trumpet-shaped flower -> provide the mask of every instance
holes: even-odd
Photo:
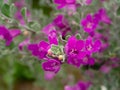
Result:
[[[73,36],[71,36],[68,40],[67,44],[65,46],[65,52],[67,56],[67,63],[70,64],[71,64],[75,66],[79,67],[82,62],[81,63],[81,59],[82,59],[86,56],[86,52],[84,51],[83,51],[85,43],[83,40],[78,40]]]

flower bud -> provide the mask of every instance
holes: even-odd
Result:
[[[59,55],[58,58],[59,60],[63,60],[63,55]]]
[[[29,31],[25,30],[23,33],[24,36],[28,36],[29,35]]]

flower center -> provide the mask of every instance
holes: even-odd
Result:
[[[88,51],[92,50],[92,46],[90,45],[88,45],[87,48]]]
[[[92,29],[93,23],[89,22],[87,25],[87,28]]]
[[[78,54],[78,50],[76,49],[72,49],[70,53],[74,54]]]

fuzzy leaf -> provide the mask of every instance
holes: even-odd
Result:
[[[25,7],[21,9],[21,13],[24,19],[26,20],[27,16],[27,8]]]
[[[10,6],[8,4],[4,4],[2,7],[1,11],[3,15],[7,16],[5,17],[10,17]]]
[[[16,13],[17,9],[13,3],[10,7],[11,17],[14,17],[15,13]]]
[[[78,33],[75,35],[77,39],[81,39],[81,35]]]
[[[51,49],[53,53],[53,54],[58,55],[62,54],[63,50],[63,47],[58,45],[59,46],[53,45],[52,45]]]
[[[120,16],[120,5],[119,8],[117,10],[117,15]]]

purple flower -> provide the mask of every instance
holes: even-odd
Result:
[[[86,40],[85,44],[85,48],[88,55],[90,55],[95,52],[99,51],[101,47],[101,41],[100,40],[96,40],[94,43],[91,37],[88,37]]]
[[[89,5],[92,3],[92,0],[85,0],[85,2],[88,6]]]
[[[44,71],[44,76],[46,80],[52,80],[55,76],[56,74],[53,72],[48,71]]]
[[[57,8],[58,9],[64,8],[64,7],[68,5],[75,4],[76,2],[76,0],[54,0],[54,3],[58,5]]]
[[[30,50],[34,56],[36,56],[40,59],[46,58],[47,52],[49,48],[49,44],[47,42],[43,41],[39,42],[41,43],[35,44],[29,44],[28,46],[28,50]]]
[[[106,9],[104,8],[100,8],[102,9],[99,9],[97,13],[96,12],[94,16],[100,19],[100,21],[108,24],[111,24],[112,22],[108,15],[107,14]]]
[[[15,6],[19,9],[21,9],[24,5],[25,7],[25,0],[19,0],[18,2],[18,0],[15,2]]]
[[[53,21],[53,24],[61,29],[66,27],[67,25],[68,27],[68,23],[64,16],[65,15],[60,14],[58,15],[57,16]]]
[[[68,33],[67,32],[71,31],[71,29],[66,18],[65,19],[64,15],[61,14],[57,15],[57,17],[53,20],[53,24],[56,28],[56,30],[58,30],[62,35],[62,37],[66,37],[64,36]]]
[[[99,51],[102,52],[108,48],[110,46],[109,41],[109,37],[108,36],[110,35],[109,30],[104,30],[104,32],[102,32],[106,34],[103,34],[102,34],[98,32],[90,33],[90,35],[94,40],[98,40],[102,41],[102,43]]]
[[[80,81],[78,83],[73,86],[67,85],[65,86],[64,90],[88,90],[91,84],[90,82]]]
[[[71,16],[75,14],[77,9],[77,8],[81,6],[80,4],[70,4],[72,5],[67,5],[65,8],[66,11],[69,16]]]
[[[28,45],[28,50],[30,50],[34,56],[36,56],[39,57],[39,59],[43,59],[47,57],[48,50],[50,49],[52,44],[54,44],[54,45],[58,45],[58,39],[57,38],[56,30],[50,30],[50,31],[48,31],[48,40],[49,40],[49,43],[45,42],[45,41],[40,41],[40,43],[37,44],[30,44]],[[46,30],[46,29],[45,29]],[[45,31],[46,32],[46,31]]]
[[[47,35],[53,30],[55,30],[55,27],[53,23],[51,23],[47,25],[42,29],[42,32],[46,34]]]
[[[99,22],[99,18],[93,17],[93,16],[89,14],[85,17],[87,18],[84,18],[81,20],[81,24],[84,30],[89,33],[94,31],[97,27]]]
[[[102,65],[100,68],[100,71],[104,73],[105,74],[107,74],[111,71],[112,67],[108,65],[104,65],[106,64]]]
[[[70,64],[75,65],[75,66],[79,67],[81,63],[81,59],[83,59],[85,57],[86,53],[87,52],[83,51],[84,47],[85,44],[83,40],[78,40],[73,36],[71,36],[68,40],[67,44],[65,46],[65,52],[67,56],[67,63]]]
[[[90,82],[80,81],[79,80],[78,84],[77,84],[80,89],[81,90],[88,90],[91,84]]]
[[[9,46],[13,39],[14,38],[20,34],[21,34],[21,31],[19,30],[9,30],[4,26],[0,26],[0,36],[2,36],[3,40],[4,38],[6,42],[6,46]]]
[[[10,34],[13,38],[21,34],[21,30],[17,29],[11,29],[9,30]]]
[[[51,30],[48,35],[49,43],[51,44],[58,45],[57,33],[56,30]]]
[[[90,65],[91,66],[95,64],[95,62],[94,58],[93,58],[88,55],[86,55],[82,60],[81,58],[81,63],[84,65]]]
[[[59,60],[53,59],[48,59],[47,61],[42,63],[42,68],[46,71],[48,71],[56,73],[60,70],[61,62]]]

